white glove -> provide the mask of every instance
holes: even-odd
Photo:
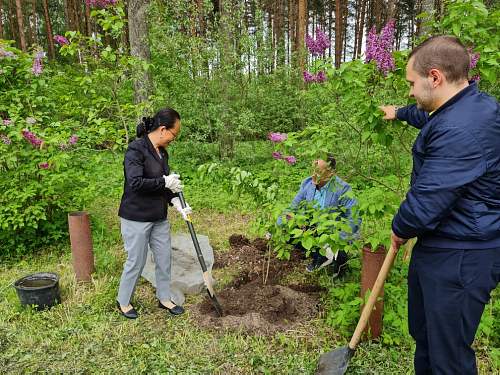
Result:
[[[165,188],[169,189],[174,193],[176,193],[181,192],[183,187],[179,178],[180,176],[177,174],[173,174],[166,176],[167,175],[163,175],[163,176],[165,183]]]
[[[336,260],[338,253],[338,251],[334,254],[331,248],[328,244],[326,244],[322,247],[325,249],[325,256],[327,259],[326,261],[322,263],[318,269],[325,267],[331,264],[335,258],[335,260]]]
[[[185,221],[189,220],[188,214],[189,215],[191,215],[193,211],[192,210],[188,203],[186,201],[186,207],[184,208],[183,209],[179,198],[178,197],[174,197],[171,201],[172,204],[176,209],[182,216],[182,217]]]
[[[272,238],[272,234],[270,232],[266,232],[264,237],[266,240],[270,240]]]

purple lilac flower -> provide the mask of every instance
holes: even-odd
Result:
[[[321,71],[317,73],[316,77],[316,81],[317,83],[321,83],[326,81],[326,73],[323,71]]]
[[[41,51],[40,51],[38,52],[37,52],[33,61],[32,72],[35,76],[39,76],[43,71],[42,59],[45,57],[45,52]]]
[[[326,72],[322,71],[321,71],[316,74],[311,73],[307,71],[303,71],[304,81],[307,83],[317,82],[318,83],[322,83],[326,81]]]
[[[274,151],[276,152],[272,152],[272,157],[277,160],[279,160],[283,158],[283,154],[282,156],[281,152],[280,152]]]
[[[27,117],[26,120],[27,123],[31,125],[35,124],[38,121],[35,118],[31,117]]]
[[[288,164],[292,165],[296,163],[296,161],[297,161],[295,156],[286,156],[288,157],[284,157],[284,159]]]
[[[88,5],[92,7],[103,8],[107,8],[105,7],[111,6],[116,4],[118,0],[86,0]]]
[[[0,48],[0,59],[7,58],[15,58],[17,57],[13,52],[9,51],[6,50],[1,47]]]
[[[471,70],[475,68],[480,57],[480,53],[475,53],[472,48],[467,48],[467,52],[469,53],[470,58],[469,69]]]
[[[62,45],[66,45],[70,43],[69,42],[67,38],[61,35],[57,35],[53,38],[56,43],[62,46]]]
[[[314,82],[316,78],[315,75],[307,71],[304,71],[303,74],[304,81],[307,83]]]
[[[473,81],[479,82],[481,79],[480,74],[477,74],[471,77],[472,82]]]
[[[3,143],[7,145],[10,145],[12,142],[9,137],[3,134],[0,137],[1,138]]]
[[[12,120],[10,119],[4,119],[3,121],[3,125],[8,126],[12,124]]]
[[[47,162],[42,162],[38,164],[39,168],[42,169],[49,169],[49,163]]]
[[[35,147],[40,146],[43,142],[43,140],[39,138],[33,133],[26,129],[22,131],[22,136]]]
[[[272,133],[272,132],[268,134],[268,139],[273,142],[276,143],[280,143],[286,140],[287,138],[287,134],[283,133]]]
[[[75,145],[77,143],[78,139],[79,139],[77,135],[73,134],[69,139],[68,143],[70,144],[68,145]]]
[[[395,70],[395,63],[391,53],[394,39],[395,25],[395,21],[391,19],[384,27],[379,36],[376,32],[374,27],[370,30],[367,39],[367,46],[365,54],[366,62],[375,61],[378,69],[380,71],[385,75],[390,71]]]
[[[313,37],[308,35],[306,37],[306,45],[309,50],[313,56],[319,56],[323,55],[326,49],[330,47],[331,43],[326,34],[318,27],[316,30],[316,39],[313,39]]]

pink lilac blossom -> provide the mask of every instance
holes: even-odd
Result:
[[[326,81],[326,73],[323,71],[321,71],[317,73],[316,77],[316,81],[317,83],[321,83]]]
[[[296,163],[296,161],[297,161],[295,156],[288,156],[283,158],[288,164],[292,165]]]
[[[1,138],[3,143],[7,145],[10,145],[12,142],[9,137],[3,134],[0,137]]]
[[[76,144],[78,140],[78,136],[76,135],[72,135],[69,139],[68,143],[70,144],[68,145],[74,145]]]
[[[481,79],[480,75],[478,74],[477,74],[471,77],[472,82],[473,81],[479,82]]]
[[[367,39],[367,46],[365,54],[366,62],[375,61],[378,69],[380,71],[385,75],[390,71],[395,70],[395,62],[391,52],[394,39],[395,25],[395,21],[391,19],[384,27],[379,36],[376,32],[375,27],[370,30]]]
[[[39,168],[42,169],[49,169],[49,163],[47,162],[42,162],[38,164]]]
[[[37,52],[33,61],[32,71],[33,75],[38,76],[41,74],[42,74],[43,70],[42,60],[45,56],[45,52],[41,51],[39,52]]]
[[[326,49],[330,47],[331,43],[326,34],[318,27],[316,30],[316,39],[309,35],[306,36],[306,45],[309,50],[313,56],[319,56],[323,55]]]
[[[3,125],[8,126],[12,124],[12,120],[10,119],[4,119],[3,121]]]
[[[116,4],[118,0],[86,0],[87,3],[90,7],[105,8],[109,6],[112,6]]]
[[[283,133],[274,133],[272,132],[268,134],[268,139],[273,142],[276,143],[280,143],[286,140],[287,138],[287,134]]]
[[[283,158],[282,154],[280,153],[282,152],[280,152],[274,151],[276,152],[272,152],[272,157],[277,160],[279,160]]]
[[[26,129],[22,131],[22,136],[35,147],[40,146],[43,142],[43,140],[39,138],[33,133]]]
[[[70,43],[69,42],[67,38],[61,35],[57,35],[53,38],[56,43],[62,46],[62,45],[66,45]]]

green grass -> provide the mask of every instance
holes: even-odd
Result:
[[[135,304],[139,307],[140,319],[131,322],[119,316],[114,306],[119,279],[125,257],[119,232],[117,212],[122,175],[121,158],[114,156],[89,181],[92,185],[105,179],[108,190],[88,208],[92,216],[92,228],[96,269],[91,284],[76,284],[72,268],[69,241],[40,251],[25,258],[1,263],[0,268],[0,368],[2,373],[17,374],[35,373],[108,374],[124,373],[181,374],[313,374],[321,353],[346,344],[352,329],[344,330],[327,325],[325,314],[311,321],[304,322],[299,328],[271,336],[202,329],[190,311],[191,307],[200,300],[200,296],[189,296],[185,305],[187,312],[184,316],[174,318],[157,308],[153,288],[142,279],[136,289]],[[186,161],[189,155],[181,148],[172,152],[191,184],[186,184],[186,198],[196,212],[194,223],[197,233],[208,235],[215,250],[220,252],[229,250],[228,238],[233,232],[251,236],[250,226],[255,216],[250,197],[232,197],[218,187],[206,183],[194,184],[194,170],[201,160]],[[401,330],[400,344],[391,346],[378,343],[362,343],[351,363],[349,374],[413,374],[412,354],[414,349],[412,340]],[[47,311],[39,312],[21,308],[15,291],[11,284],[17,279],[27,274],[40,271],[50,271],[59,273],[63,303]],[[483,335],[477,343],[477,349],[480,374],[500,374],[499,352],[490,345],[498,342],[498,329],[494,323],[497,312],[489,304],[485,313],[493,328],[489,336]],[[253,154],[254,145],[244,145],[240,148],[241,168],[257,173],[270,168],[255,165],[268,150],[261,144]],[[285,181],[298,181],[307,173],[305,164],[296,170],[284,170]],[[322,283],[338,289],[359,279],[359,273],[355,270],[343,281],[336,281],[334,286],[324,277]],[[170,216],[173,232],[186,231],[185,224],[174,211]],[[213,275],[224,284],[230,280],[232,271],[216,270]],[[337,301],[331,299],[325,294],[324,306],[335,312]],[[297,187],[283,186],[283,198]],[[291,275],[301,281],[305,275]],[[498,289],[493,296],[498,299]]]

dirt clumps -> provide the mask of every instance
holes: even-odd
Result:
[[[275,332],[288,330],[317,316],[320,294],[324,289],[317,285],[282,285],[282,278],[294,272],[305,272],[304,268],[305,264],[300,254],[294,253],[289,261],[278,260],[273,253],[269,253],[266,239],[257,239],[252,241],[241,235],[232,235],[229,239],[231,247],[230,251],[215,254],[216,260],[214,268],[224,268],[237,269],[238,273],[230,283],[220,290],[216,290],[217,297],[224,310],[224,317],[218,317],[208,297],[194,307],[193,311],[199,324],[205,327],[237,330],[255,334],[271,334]]]

